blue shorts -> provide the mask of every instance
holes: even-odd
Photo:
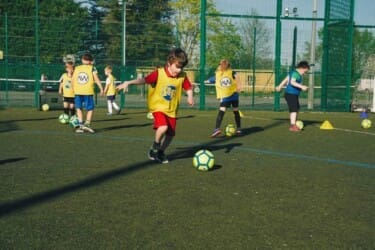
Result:
[[[85,108],[88,111],[94,110],[94,100],[93,95],[76,95],[75,98],[75,106],[77,109],[81,109]]]

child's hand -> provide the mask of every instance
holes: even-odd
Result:
[[[302,84],[302,88],[300,88],[304,91],[307,91],[308,89],[308,87],[303,85]]]
[[[188,100],[187,100],[189,105],[192,106],[194,105],[194,100],[193,96],[188,96]]]
[[[278,86],[274,89],[278,92],[282,91],[281,90],[281,87],[279,86]]]

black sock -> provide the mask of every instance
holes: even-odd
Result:
[[[241,119],[238,109],[237,111],[233,111],[234,115],[237,128],[241,128]]]
[[[64,113],[68,115],[69,115],[69,108],[64,108]]]
[[[159,141],[159,143],[155,142],[154,141],[152,148],[155,150],[159,150],[160,149],[160,145],[161,145]]]
[[[220,128],[223,118],[223,117],[225,113],[224,111],[220,110],[219,111],[217,115],[216,122],[216,127],[214,128]]]

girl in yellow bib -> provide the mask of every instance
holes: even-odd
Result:
[[[190,105],[194,104],[192,85],[183,69],[188,64],[188,58],[186,54],[182,49],[176,48],[171,51],[168,57],[165,67],[156,69],[144,78],[141,78],[125,82],[116,88],[127,90],[128,86],[132,84],[149,84],[148,103],[149,111],[152,112],[154,118],[155,140],[148,153],[149,159],[161,163],[168,163],[168,160],[164,152],[171,142],[175,134],[178,107],[181,99],[182,90],[185,90],[187,95],[187,100]]]
[[[225,59],[222,59],[217,69],[214,77],[210,77],[205,83],[215,83],[216,93],[217,99],[220,99],[219,111],[217,115],[216,121],[216,125],[211,137],[215,137],[221,134],[220,128],[226,109],[232,106],[235,120],[237,128],[236,132],[237,136],[242,134],[241,127],[241,119],[239,111],[239,91],[235,76],[237,75],[231,68],[229,61]]]
[[[120,108],[115,101],[116,92],[115,83],[115,79],[113,75],[112,74],[112,67],[110,66],[106,66],[104,71],[106,76],[107,76],[106,80],[106,84],[104,90],[105,95],[106,93],[107,101],[107,108],[108,110],[107,115],[112,115],[113,111],[113,107],[115,109],[117,114],[120,114],[121,110]]]
[[[63,96],[63,103],[64,113],[71,116],[75,115],[74,97],[74,93],[72,85],[72,79],[74,68],[73,63],[66,63],[65,67],[66,71],[67,72],[61,75],[59,82],[60,82],[59,89],[59,94]]]

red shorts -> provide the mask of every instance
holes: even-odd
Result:
[[[154,129],[156,129],[161,126],[168,126],[168,130],[167,130],[166,134],[170,136],[175,136],[176,124],[176,118],[170,117],[165,114],[161,112],[155,112],[153,113],[154,121]]]

